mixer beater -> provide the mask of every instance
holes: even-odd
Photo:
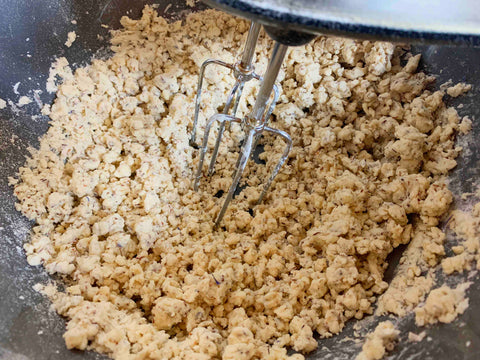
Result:
[[[209,65],[217,65],[225,67],[232,70],[236,81],[228,96],[223,110],[223,114],[228,114],[235,96],[232,115],[236,114],[245,83],[253,79],[261,80],[261,77],[255,73],[253,63],[253,58],[261,27],[261,25],[255,22],[251,22],[243,53],[241,60],[234,64],[230,64],[216,59],[208,59],[202,63],[200,70],[195,101],[195,106],[193,126],[190,141],[190,145],[197,148],[196,137],[197,127],[200,110],[201,99],[203,83],[206,69]],[[219,145],[223,136],[224,126],[220,128],[212,158],[211,167],[209,170],[209,174],[213,173],[213,169],[218,150]],[[278,87],[274,85],[275,96],[278,97]]]
[[[239,123],[246,134],[233,173],[233,180],[220,211],[215,222],[215,228],[218,227],[234,195],[248,161],[251,157],[264,131],[280,137],[285,140],[285,148],[280,158],[266,182],[257,203],[261,202],[276,176],[285,162],[292,146],[292,140],[286,132],[268,126],[268,122],[280,93],[275,83],[288,48],[288,44],[292,41],[296,44],[308,42],[313,36],[299,36],[294,32],[283,38],[283,43],[276,40],[266,72],[263,78],[254,73],[252,62],[254,52],[259,33],[260,27],[258,23],[252,22],[247,39],[242,59],[237,63],[232,65],[218,60],[209,59],[202,64],[199,77],[195,107],[194,122],[190,142],[191,146],[196,146],[196,129],[198,120],[203,79],[206,67],[211,64],[217,64],[233,70],[236,81],[227,98],[223,113],[213,115],[207,122],[201,147],[198,167],[194,179],[194,190],[198,190],[200,180],[202,176],[203,165],[208,146],[208,140],[213,124],[219,122],[219,129],[207,174],[212,176],[221,140],[226,126],[232,123]],[[260,80],[261,84],[255,103],[251,111],[243,119],[235,116],[245,82],[253,78]],[[275,30],[265,29],[275,39],[276,35]],[[233,113],[229,116],[229,112],[234,97]],[[270,101],[272,90],[274,94]]]
[[[261,26],[260,24],[252,21],[248,34],[243,54],[241,60],[234,64],[229,64],[216,59],[208,59],[201,66],[197,88],[193,127],[190,140],[190,145],[197,148],[196,137],[197,126],[200,109],[203,82],[206,69],[208,65],[219,65],[228,68],[232,70],[236,81],[228,96],[223,110],[223,114],[228,114],[231,107],[233,99],[235,98],[233,106],[232,116],[236,115],[238,107],[245,83],[253,79],[261,81],[262,77],[255,73],[252,62]],[[220,122],[220,126],[218,132],[208,171],[208,175],[213,175],[215,164],[218,152],[225,128],[229,128],[230,122]],[[274,92],[274,97],[269,107],[269,111],[266,115],[267,120],[269,118],[277,100],[279,95],[278,87],[274,84],[273,88]],[[199,168],[197,172],[194,186],[197,191],[204,158],[202,158]]]

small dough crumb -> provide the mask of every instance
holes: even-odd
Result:
[[[467,134],[472,128],[472,121],[469,117],[465,116],[459,125],[459,131],[463,134]]]
[[[425,337],[427,332],[423,331],[422,332],[418,334],[411,332],[408,333],[408,341],[413,342],[418,342],[422,341]]]
[[[385,321],[378,324],[373,333],[367,334],[367,339],[365,343],[362,348],[362,351],[358,355],[355,360],[377,360],[382,359],[387,352],[393,350],[396,341],[400,332],[396,330],[391,321]]]
[[[19,99],[19,100],[17,104],[18,107],[22,107],[23,106],[31,103],[32,101],[32,99],[26,96],[21,96]]]
[[[6,101],[0,98],[0,109],[4,109],[5,108],[7,104]]]
[[[76,39],[77,35],[76,35],[75,31],[72,31],[68,33],[67,38],[67,42],[66,40],[65,44],[67,47],[71,47],[73,43]]]

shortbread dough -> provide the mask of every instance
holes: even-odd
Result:
[[[372,304],[388,287],[382,276],[387,266],[385,259],[394,248],[417,238],[421,260],[430,267],[438,264],[444,254],[442,230],[438,226],[453,200],[444,180],[460,151],[453,143],[461,120],[454,109],[444,106],[444,90],[432,92],[426,89],[435,79],[416,70],[421,55],[407,56],[405,50],[388,43],[321,37],[302,47],[290,48],[278,79],[282,92],[270,124],[289,133],[295,143],[288,159],[262,204],[255,206],[263,184],[283,150],[283,140],[266,136],[263,140],[265,165],[249,164],[243,181],[249,185],[232,201],[219,231],[213,231],[213,221],[223,201],[213,195],[228,189],[242,132],[235,126],[225,136],[214,176],[202,179],[199,193],[192,190],[192,179],[199,153],[188,145],[199,67],[206,58],[217,58],[234,63],[245,41],[248,22],[211,10],[191,15],[183,22],[168,23],[147,5],[140,20],[122,18],[122,29],[112,32],[113,57],[72,71],[66,58],[59,58],[49,77],[48,90],[58,92],[53,105],[42,110],[51,117],[51,126],[13,182],[19,210],[37,223],[25,248],[30,265],[42,264],[49,273],[63,276],[66,284],[64,292],[49,284],[43,289],[59,313],[68,319],[65,341],[68,348],[93,349],[117,359],[302,359],[302,354],[287,356],[286,346],[307,354],[318,346],[313,334],[328,337],[341,332],[346,320],[372,314]],[[229,71],[214,66],[207,72],[200,118],[200,137],[207,118],[221,109],[234,81]],[[263,74],[273,42],[262,34],[256,52],[256,70]],[[254,103],[258,83],[247,83],[238,116],[243,116]],[[411,293],[417,304],[425,294]],[[57,90],[55,75],[64,78]],[[409,270],[413,277],[420,275],[414,266]]]
[[[415,309],[415,321],[417,325],[422,326],[439,322],[446,323],[450,323],[456,318],[458,314],[462,314],[468,307],[468,298],[465,297],[465,293],[471,284],[467,282],[459,285],[454,289],[447,286],[443,286],[431,291],[426,300],[425,305]]]
[[[355,360],[378,360],[382,359],[387,352],[393,350],[395,343],[400,332],[395,328],[392,322],[388,321],[383,322],[379,323],[373,332],[367,335],[367,339],[363,346],[362,345],[362,350]]]
[[[71,47],[73,43],[76,39],[77,36],[75,31],[70,31],[72,32],[68,32],[67,37],[67,41],[65,42],[65,46],[70,47]]]

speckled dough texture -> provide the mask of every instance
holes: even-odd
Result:
[[[452,289],[447,286],[443,286],[431,291],[426,300],[425,305],[415,309],[415,320],[417,325],[422,326],[439,322],[448,323],[452,322],[456,318],[458,314],[462,314],[468,307],[468,298],[465,298],[465,292],[471,284],[467,282],[459,285],[454,289]]]
[[[400,332],[398,331],[390,321],[385,321],[380,323],[379,323],[373,332],[367,335],[367,339],[363,346],[362,345],[362,350],[355,360],[378,360],[382,359],[387,352],[393,350],[396,341]]]
[[[249,185],[232,201],[219,231],[213,231],[213,221],[223,201],[213,195],[228,189],[242,132],[235,126],[225,136],[214,176],[202,180],[199,193],[192,190],[192,177],[199,154],[188,145],[199,66],[208,57],[234,62],[246,37],[248,23],[212,10],[191,15],[184,22],[168,23],[147,6],[140,20],[122,18],[123,29],[112,32],[113,56],[72,72],[65,58],[57,60],[47,89],[58,92],[54,105],[42,109],[52,119],[50,128],[12,183],[19,201],[17,208],[36,223],[29,243],[24,246],[31,265],[43,265],[49,273],[62,275],[67,286],[61,292],[53,284],[43,288],[57,311],[68,319],[64,336],[67,348],[94,349],[117,359],[302,359],[302,354],[287,356],[286,346],[305,354],[317,348],[314,332],[325,338],[340,332],[347,320],[373,313],[372,304],[389,287],[383,279],[387,255],[397,246],[417,240],[420,261],[434,267],[444,254],[442,230],[438,226],[453,200],[444,180],[460,150],[453,142],[462,122],[455,110],[444,105],[444,90],[433,92],[425,89],[435,78],[416,71],[420,56],[408,56],[402,48],[386,43],[320,37],[306,46],[290,49],[278,79],[282,93],[270,123],[290,133],[295,145],[262,205],[254,206],[264,182],[284,149],[282,139],[262,138],[265,165],[249,164],[243,181]],[[207,72],[200,121],[202,135],[206,118],[220,110],[234,81],[229,71],[214,67]],[[256,69],[263,74],[272,42],[262,34],[257,48]],[[258,82],[246,86],[238,114],[244,115],[254,103]],[[401,286],[407,289],[421,273],[413,264]],[[406,306],[394,297],[388,311],[400,311]],[[411,292],[412,303],[420,302],[424,293]],[[64,78],[57,89],[53,76]]]

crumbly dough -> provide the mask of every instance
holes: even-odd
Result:
[[[446,90],[448,95],[455,98],[471,90],[472,86],[469,84],[463,83],[459,83],[455,85],[450,87]]]
[[[378,360],[383,358],[387,351],[392,351],[395,345],[395,341],[396,341],[400,332],[396,330],[392,322],[388,321],[380,322],[372,333],[367,335],[367,339],[365,343],[362,348],[362,350],[359,354],[354,360]]]
[[[463,134],[467,134],[472,128],[472,121],[469,117],[465,116],[462,120],[459,126],[459,132],[461,132]]]
[[[446,274],[451,274],[455,272],[463,272],[466,270],[470,270],[473,268],[480,270],[480,202],[473,205],[471,212],[456,210],[452,211],[449,222],[449,226],[460,239],[460,243],[452,248],[455,255],[443,259],[441,263],[443,270]]]
[[[415,321],[418,326],[423,326],[438,323],[436,322],[448,323],[452,322],[458,315],[463,313],[468,308],[468,298],[465,297],[465,293],[471,284],[472,283],[464,283],[459,285],[454,290],[447,286],[443,286],[431,291],[426,301],[424,306],[415,309]]]
[[[67,47],[71,47],[73,43],[76,39],[77,36],[75,31],[72,31],[68,33],[67,38],[67,42],[66,40],[65,44]]]
[[[32,101],[32,99],[26,96],[21,96],[17,104],[18,107],[22,107],[22,106],[30,104]]]
[[[422,332],[418,334],[411,332],[408,333],[408,341],[413,342],[419,342],[423,340],[426,336],[426,332],[424,331],[423,331]]]
[[[226,132],[215,174],[202,182],[199,193],[192,190],[192,175],[198,161],[198,153],[188,145],[199,66],[208,57],[234,63],[245,39],[248,23],[212,10],[190,15],[184,22],[168,23],[147,6],[140,21],[122,17],[123,30],[113,31],[112,48],[116,55],[107,60],[93,60],[91,65],[72,72],[65,57],[58,59],[50,73],[47,91],[58,91],[55,104],[42,110],[51,117],[51,126],[13,184],[19,201],[17,208],[37,223],[25,248],[30,265],[42,264],[49,273],[63,276],[67,285],[63,292],[50,285],[44,289],[59,313],[69,319],[64,337],[68,348],[94,349],[117,359],[302,359],[302,355],[287,356],[286,345],[304,353],[317,348],[314,332],[325,338],[341,332],[346,320],[372,314],[372,303],[389,287],[383,279],[387,255],[397,246],[416,239],[424,264],[435,266],[443,254],[443,232],[437,227],[453,199],[444,180],[460,150],[454,143],[460,120],[455,110],[443,104],[444,91],[425,90],[435,78],[416,71],[420,56],[411,56],[404,67],[400,62],[404,50],[389,43],[320,37],[306,46],[290,49],[280,74],[281,95],[271,123],[292,135],[294,144],[288,160],[262,204],[255,206],[263,184],[284,148],[283,140],[267,137],[263,140],[265,165],[248,164],[244,180],[248,185],[228,208],[221,231],[213,231],[213,220],[223,202],[213,195],[228,188],[241,132],[236,126]],[[214,67],[207,71],[200,123],[220,109],[234,81],[229,71]],[[263,74],[272,42],[262,35],[257,48],[256,69]],[[245,114],[254,102],[258,84],[251,81],[245,88],[238,115]],[[383,348],[396,331],[385,325],[377,331]],[[58,74],[64,81],[58,88],[54,80]]]
[[[443,245],[444,236],[442,232],[436,227],[429,231],[425,231],[425,228],[420,227],[413,235],[408,247],[404,252],[397,268],[397,272],[385,293],[381,295],[378,301],[377,306],[376,314],[382,315],[391,313],[400,316],[404,316],[410,311],[414,309],[420,302],[424,300],[434,283],[435,275],[433,269],[428,269],[429,265],[436,265],[436,261],[425,262],[429,258],[426,256],[435,253],[432,249],[437,249],[437,252],[443,253]]]
[[[53,93],[58,90],[57,83],[57,79],[61,78],[63,79],[67,79],[72,77],[72,72],[69,66],[68,60],[64,57],[60,57],[54,62],[50,68],[49,72],[49,76],[46,82],[46,89],[49,93]],[[49,113],[44,113],[47,115]]]
[[[6,101],[0,98],[0,110],[5,108],[7,104]]]

